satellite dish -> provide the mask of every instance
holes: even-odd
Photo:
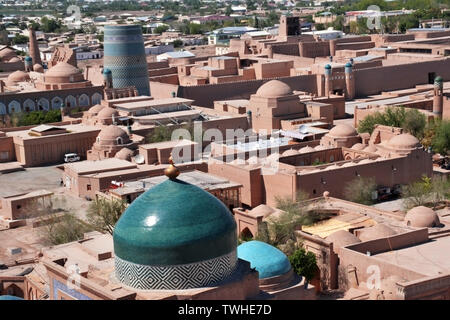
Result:
[[[299,128],[299,132],[303,134],[307,134],[309,131],[309,130],[308,126],[304,125],[301,125]]]
[[[134,162],[138,164],[143,164],[145,161],[145,159],[143,155],[139,154],[134,157]]]

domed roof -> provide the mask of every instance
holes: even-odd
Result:
[[[39,64],[34,64],[33,69],[33,71],[43,73],[44,71],[43,66]]]
[[[434,80],[434,81],[439,83],[443,82],[443,78],[441,76],[437,76]]]
[[[377,151],[377,149],[374,145],[370,145],[366,147],[362,150],[368,152],[372,152],[372,153]]]
[[[97,118],[101,120],[104,119],[112,119],[112,116],[118,116],[118,112],[116,109],[109,107],[104,107],[98,112],[97,117]]]
[[[435,227],[441,224],[438,216],[432,209],[422,206],[418,206],[408,211],[404,219],[408,226],[417,227]]]
[[[272,80],[264,84],[257,90],[256,95],[262,97],[271,98],[285,96],[290,95],[292,94],[292,90],[289,85],[286,84],[278,80]]]
[[[12,84],[20,82],[30,81],[30,77],[29,74],[23,71],[19,70],[14,72],[9,75],[6,82]]]
[[[128,134],[122,129],[117,126],[113,125],[111,125],[104,127],[100,132],[98,136],[98,137],[100,141],[100,144],[108,145],[113,144],[125,144],[129,143],[130,140]],[[117,142],[118,138],[122,138],[122,143]]]
[[[93,114],[98,114],[104,107],[105,109],[105,106],[98,104],[96,105],[95,105],[90,108],[89,107],[88,113]]]
[[[126,261],[142,265],[156,265],[161,266],[186,264],[208,260],[227,254],[235,250],[237,245],[237,234],[235,221],[231,213],[222,202],[209,193],[198,187],[177,179],[172,180],[168,179],[150,189],[134,200],[121,216],[115,227],[113,236],[115,255]]]
[[[282,154],[282,156],[287,156],[298,155],[299,153],[298,151],[293,149],[291,149],[284,151]]]
[[[307,147],[304,147],[300,149],[299,148],[299,153],[306,153],[316,151],[315,149],[309,146],[305,146]]]
[[[120,151],[116,153],[115,158],[119,158],[118,159],[130,161],[134,153],[133,151],[129,149],[124,147]]]
[[[324,150],[327,148],[321,145],[318,145],[313,149],[317,151]]]
[[[348,68],[354,66],[349,62],[348,62],[345,64],[346,65],[344,66]]]
[[[8,62],[9,63],[13,63],[22,61],[19,59],[21,58],[16,57],[11,58]]]
[[[110,69],[106,68],[103,70],[103,74],[111,74],[112,73]]]
[[[331,69],[331,65],[330,64],[326,64],[328,65],[325,65],[325,69]]]
[[[4,58],[9,59],[12,57],[17,56],[16,51],[8,47],[4,48],[5,49],[0,50],[0,59],[2,59],[3,61]]]
[[[402,150],[409,149],[414,149],[420,147],[421,145],[418,139],[412,135],[408,133],[404,133],[404,134],[397,135],[390,139],[387,143],[387,145],[393,149],[398,149]]]
[[[261,216],[266,217],[270,215],[276,211],[271,207],[267,205],[263,204],[260,205],[250,210],[250,214],[256,216]]]
[[[359,237],[360,241],[367,241],[382,238],[388,237],[397,234],[394,230],[387,226],[383,224],[377,224],[377,225],[367,228],[363,229]]]
[[[248,261],[251,265],[251,268],[255,268],[259,273],[259,279],[269,278],[282,275],[289,271],[291,267],[290,263],[286,255],[278,249],[266,243],[259,241],[249,241],[238,246],[237,250],[238,258]]]
[[[79,69],[68,63],[64,62],[58,62],[55,66],[51,67],[45,74],[45,82],[54,83],[67,83],[84,81],[84,78],[82,74]]]
[[[32,61],[32,58],[30,56],[26,56],[24,60],[27,61]]]
[[[354,144],[351,148],[351,149],[358,150],[363,150],[365,146],[361,143],[358,143]]]
[[[331,136],[338,137],[349,137],[356,136],[358,135],[356,130],[352,126],[345,124],[341,124],[337,125],[330,130],[328,134]]]
[[[0,295],[0,300],[25,300],[22,298],[10,295]]]
[[[333,233],[326,237],[326,240],[333,243],[333,248],[335,252],[339,249],[348,245],[361,242],[361,240],[359,239],[353,234],[345,230],[340,230]]]

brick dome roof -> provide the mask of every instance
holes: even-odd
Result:
[[[101,145],[121,145],[128,144],[130,141],[128,134],[122,129],[117,126],[113,125],[109,125],[109,126],[104,127],[100,132],[98,136],[100,146]]]
[[[331,136],[338,137],[350,137],[358,135],[356,131],[352,126],[345,124],[340,124],[338,125],[337,125],[330,130],[328,134]]]
[[[82,74],[79,69],[78,69],[72,65],[65,62],[59,62],[45,73],[45,82],[50,83],[65,83],[80,82],[85,80]]]
[[[27,73],[23,71],[19,70],[10,74],[7,79],[6,83],[11,85],[20,82],[29,81],[30,79],[30,77],[28,73]]]
[[[108,119],[112,118],[113,114],[114,116],[118,116],[118,113],[116,109],[109,107],[104,107],[99,111],[97,116],[100,120],[104,119]]]
[[[116,153],[115,158],[119,158],[118,159],[130,161],[134,154],[135,153],[131,150],[127,148],[123,148],[118,152]]]
[[[383,224],[377,224],[377,225],[367,228],[363,229],[359,237],[360,241],[367,241],[376,239],[383,238],[397,234],[394,230],[387,226]]]
[[[327,239],[326,240],[333,243],[333,248],[335,252],[341,248],[352,244],[361,242],[361,240],[359,239],[353,234],[345,230],[341,230],[334,232],[325,238]]]
[[[422,206],[418,206],[408,211],[405,217],[405,222],[406,220],[407,225],[414,227],[435,227],[441,224],[438,216],[432,209]]]
[[[270,98],[279,97],[290,95],[292,94],[292,90],[289,85],[286,84],[278,80],[272,80],[264,84],[257,90],[256,95],[262,97]]]
[[[408,133],[404,133],[393,137],[387,142],[388,146],[392,148],[393,149],[399,149],[403,150],[408,149],[414,149],[420,147],[421,145],[418,139],[412,135]]]

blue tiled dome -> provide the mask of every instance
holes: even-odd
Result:
[[[237,242],[236,224],[231,213],[225,205],[211,194],[196,186],[177,179],[171,180],[169,179],[150,189],[136,199],[125,211],[117,223],[114,232],[114,243],[115,255],[126,261],[143,265],[175,265],[193,263],[208,260],[231,252],[236,250]]]
[[[28,57],[25,57],[25,61],[32,61],[32,58],[30,56],[26,56]]]
[[[259,277],[260,279],[278,276],[286,273],[292,268],[286,255],[278,249],[266,243],[259,241],[249,241],[238,246],[237,250],[238,258],[250,262],[252,268],[255,268],[259,273]]]
[[[1,295],[0,298],[0,300],[24,300],[24,299],[19,297],[8,295]]]
[[[103,70],[103,74],[111,74],[112,73],[110,69],[106,68]]]
[[[349,68],[347,67],[352,67],[352,64],[349,62],[347,62],[345,66],[345,67]]]
[[[325,69],[331,69],[331,65],[330,64],[326,64],[328,65],[325,65]]]

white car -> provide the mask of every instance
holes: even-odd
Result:
[[[69,162],[73,162],[80,161],[80,156],[75,153],[69,153],[64,155],[64,162],[68,163]]]

